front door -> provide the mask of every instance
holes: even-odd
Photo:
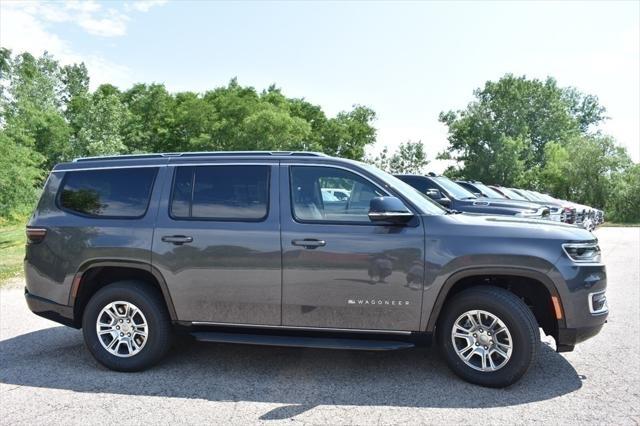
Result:
[[[373,224],[367,215],[371,198],[391,194],[359,171],[336,166],[282,164],[281,169],[281,210],[283,265],[282,321],[285,326],[379,330],[419,330],[424,270],[424,235],[421,220],[416,217],[409,226],[396,226]],[[337,191],[347,196],[338,198]]]
[[[279,216],[278,167],[276,162],[261,164],[244,164],[176,165],[165,168],[169,175],[164,189],[153,240],[152,264],[164,275],[179,320],[204,322],[281,325],[281,261]]]

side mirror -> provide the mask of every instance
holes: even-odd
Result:
[[[430,197],[433,200],[445,207],[449,207],[451,204],[451,200],[444,196],[444,195],[440,190],[436,189],[429,189],[426,191],[426,195]]]
[[[426,194],[426,195],[432,199],[437,201],[443,198],[444,198],[443,195],[440,190],[436,189],[427,189]]]
[[[372,222],[406,223],[414,217],[414,214],[406,207],[402,201],[395,197],[377,197],[370,200],[370,206],[368,216]]]
[[[451,201],[449,198],[443,197],[443,198],[436,200],[434,200],[443,206],[449,208],[451,205]]]

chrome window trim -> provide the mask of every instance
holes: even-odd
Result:
[[[399,217],[397,216],[413,217],[414,215],[413,213],[409,212],[372,212],[368,213],[368,217],[369,216],[385,218],[388,217]]]

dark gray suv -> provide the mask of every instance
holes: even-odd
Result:
[[[558,351],[568,351],[600,330],[607,318],[605,265],[601,264],[599,246],[591,233],[573,226],[525,218],[452,214],[398,179],[371,166],[312,153],[227,152],[144,155],[80,159],[56,166],[49,176],[38,206],[27,226],[28,242],[25,261],[27,304],[36,314],[82,330],[88,349],[101,364],[119,371],[138,371],[158,362],[170,347],[173,333],[180,330],[202,341],[345,349],[387,350],[409,348],[435,340],[452,370],[469,382],[501,388],[518,380],[534,362],[540,341],[539,327],[556,339]]]

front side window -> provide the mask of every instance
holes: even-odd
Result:
[[[267,216],[268,208],[269,166],[243,165],[231,166],[209,166],[177,167],[173,185],[173,192],[170,210],[172,217],[182,219],[259,221]]]
[[[436,182],[444,188],[444,190],[454,198],[460,200],[473,199],[477,198],[473,193],[464,188],[458,184],[443,176],[439,176],[433,178]]]
[[[485,185],[480,183],[476,183],[475,186],[483,192],[487,197],[492,198],[506,198],[501,194],[497,191]]]
[[[342,169],[327,167],[292,166],[290,171],[291,197],[294,217],[301,221],[351,222],[370,223],[368,216],[370,202],[372,198],[388,195],[369,181],[354,173]],[[340,198],[334,195],[338,192],[344,196]]]
[[[146,212],[158,168],[152,168],[128,168],[95,170],[73,171],[66,172],[61,188],[59,198],[59,204],[61,208],[83,215],[98,217],[127,218],[135,218],[143,216]]]

